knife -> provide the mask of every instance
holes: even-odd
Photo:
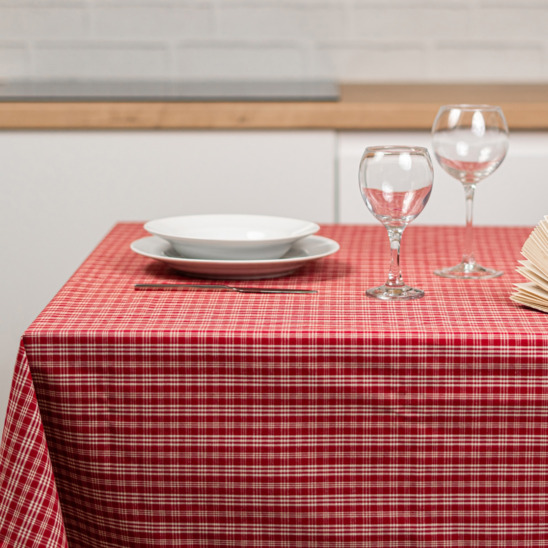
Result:
[[[301,289],[271,288],[247,287],[239,287],[226,285],[212,284],[163,284],[150,283],[146,284],[135,284],[134,287],[137,290],[189,290],[193,289],[204,290],[225,290],[243,293],[283,294],[314,294],[319,292],[317,290]]]

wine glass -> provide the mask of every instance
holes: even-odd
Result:
[[[460,263],[454,266],[436,270],[435,274],[443,277],[462,279],[485,279],[500,276],[502,272],[479,265],[475,260],[473,250],[473,202],[476,184],[494,172],[505,158],[508,148],[508,127],[502,110],[498,106],[482,105],[447,105],[440,108],[432,127],[433,148],[436,158],[444,170],[463,184],[465,193],[466,219],[464,254]]]
[[[433,166],[427,149],[422,147],[396,146],[375,146],[366,148],[360,161],[359,172],[360,191],[367,206],[373,214],[387,229],[390,242],[391,260],[388,278],[384,285],[366,290],[369,297],[386,300],[408,300],[423,297],[425,293],[420,289],[409,287],[403,281],[400,264],[400,248],[402,235],[406,226],[421,213],[430,196],[433,182]]]

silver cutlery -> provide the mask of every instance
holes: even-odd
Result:
[[[213,284],[163,284],[150,283],[146,284],[135,284],[134,288],[137,290],[190,290],[194,289],[201,290],[225,290],[243,293],[285,294],[314,294],[319,292],[317,290],[303,289],[271,288],[247,287],[239,287],[227,285]]]

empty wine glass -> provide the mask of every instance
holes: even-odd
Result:
[[[427,149],[422,147],[394,146],[375,146],[366,148],[360,162],[359,171],[359,179],[361,194],[368,208],[373,214],[387,229],[390,242],[391,259],[388,279],[384,285],[367,290],[366,294],[371,297],[386,300],[407,300],[419,298],[425,295],[422,290],[407,286],[403,281],[400,264],[400,248],[402,235],[406,226],[421,213],[430,196],[433,182],[433,166]]]
[[[465,193],[466,214],[465,245],[461,262],[455,266],[436,270],[437,275],[449,278],[466,279],[482,279],[500,276],[502,272],[479,265],[475,260],[473,250],[473,202],[476,184],[495,171],[506,156],[508,145],[508,127],[502,111],[499,107],[487,105],[447,105],[441,107],[432,127],[433,147],[436,158],[444,170],[463,184]]]

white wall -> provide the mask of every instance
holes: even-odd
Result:
[[[548,214],[548,188],[546,170],[548,163],[548,132],[511,132],[508,155],[496,172],[478,184],[474,201],[474,223],[480,225],[492,225],[529,226],[534,225]],[[426,207],[414,223],[430,225],[463,225],[465,216],[464,195],[462,185],[445,173],[436,161],[431,145],[430,132],[342,132],[338,138],[338,219],[346,223],[366,223],[373,224],[377,222],[361,200],[357,178],[358,165],[365,147],[375,145],[416,145],[428,148],[434,164],[434,184],[431,197]]]
[[[85,79],[238,79],[329,78],[345,82],[505,81],[538,82],[548,80],[548,3],[544,0],[283,0],[40,0],[0,0],[0,78]]]

